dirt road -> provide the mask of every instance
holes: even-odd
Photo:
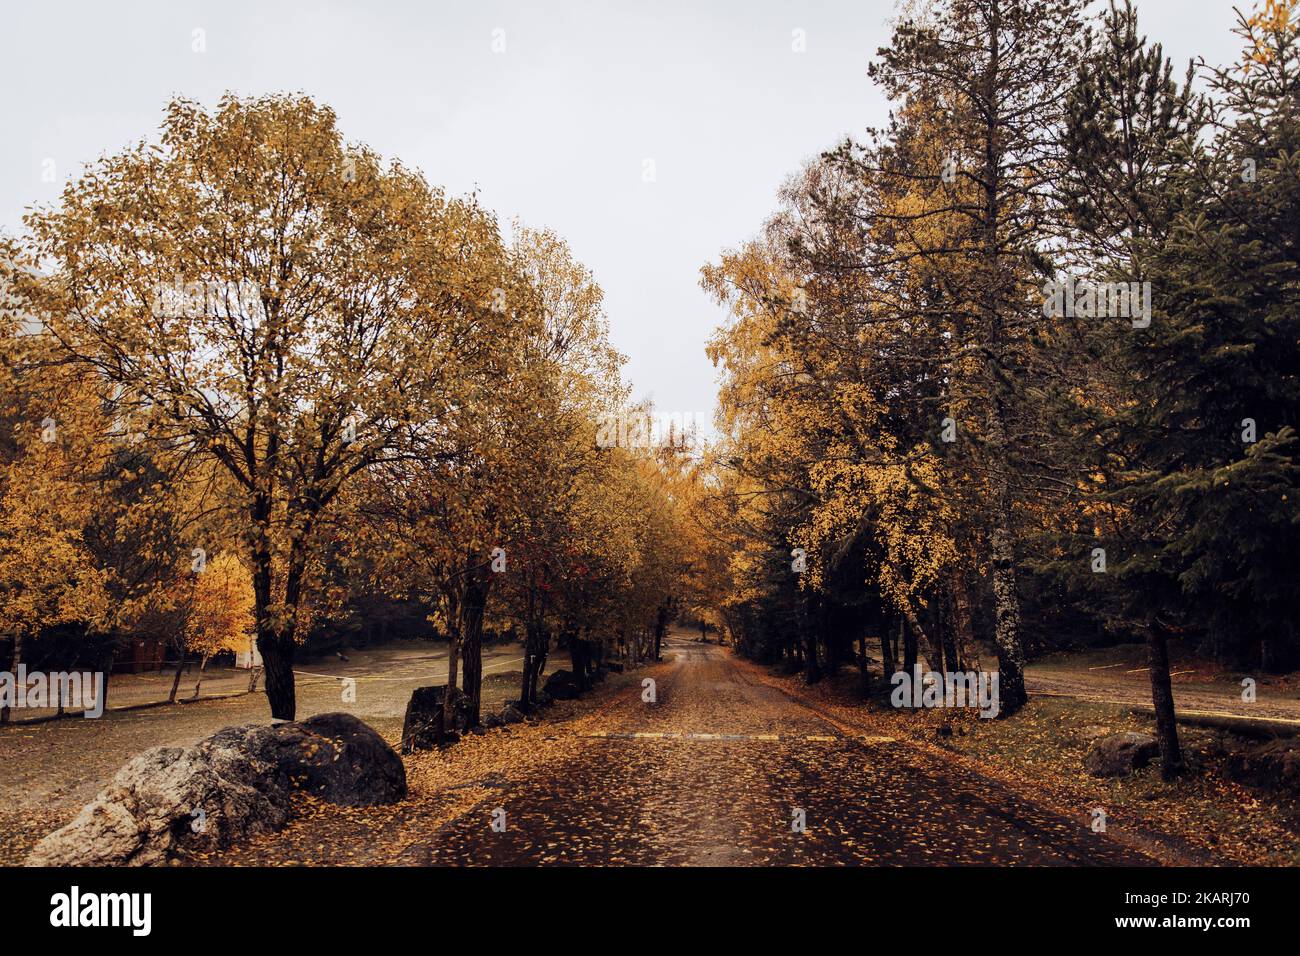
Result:
[[[546,722],[464,742],[446,753],[423,753],[407,761],[413,794],[402,806],[363,813],[326,808],[289,829],[213,861],[220,863],[384,863],[462,865],[1040,864],[1151,864],[1151,860],[1074,820],[1024,800],[988,779],[958,769],[902,740],[855,731],[764,681],[764,671],[721,648],[677,639],[667,643],[664,664],[612,679],[587,701],[559,706]],[[655,680],[655,701],[646,701],[645,677]]]

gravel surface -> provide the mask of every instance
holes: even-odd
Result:
[[[611,678],[585,700],[549,707],[545,720],[469,739],[445,751],[420,753],[406,759],[412,795],[396,807],[358,811],[314,805],[289,828],[212,859],[220,864],[631,865],[690,864],[1152,864],[1152,859],[1090,831],[1086,825],[1023,799],[996,782],[936,763],[931,754],[901,739],[850,726],[800,701],[765,679],[763,670],[716,646],[675,639],[666,646],[664,663]],[[645,677],[656,680],[656,702],[642,701]],[[794,829],[795,811],[803,811],[804,831]]]
[[[57,721],[0,727],[0,765],[4,771],[0,792],[0,864],[19,862],[39,838],[67,822],[92,799],[132,755],[154,746],[187,746],[228,726],[249,723],[269,723],[269,707],[260,686],[255,694],[144,709],[110,712],[98,720],[71,716]],[[396,746],[409,696],[415,687],[446,682],[446,647],[420,641],[347,652],[349,661],[330,660],[304,663],[297,668],[298,718],[335,710],[355,713]],[[484,710],[498,709],[506,700],[517,698],[523,645],[507,642],[484,647]],[[356,679],[356,702],[343,703],[340,678]],[[568,666],[568,655],[551,653],[547,671]],[[243,688],[247,687],[247,673],[238,676]],[[115,690],[110,692],[110,703],[117,702]]]

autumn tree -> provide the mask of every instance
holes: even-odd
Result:
[[[30,313],[39,316],[68,353],[122,390],[149,441],[215,458],[239,487],[255,598],[258,646],[266,666],[266,691],[274,718],[294,718],[293,658],[308,623],[301,619],[322,519],[350,479],[373,464],[409,454],[437,454],[440,424],[461,405],[463,375],[492,351],[494,332],[508,321],[472,264],[481,247],[495,240],[495,223],[471,201],[451,200],[397,163],[385,167],[369,149],[344,145],[332,112],[304,97],[226,98],[212,114],[183,99],[169,104],[161,140],[102,160],[65,190],[59,207],[35,211],[26,218],[30,236],[16,290]]]
[[[1089,35],[1078,0],[947,0],[922,17],[902,20],[871,72],[889,96],[905,104],[917,98],[932,112],[917,121],[934,126],[947,157],[936,169],[881,168],[877,174],[954,185],[946,201],[931,202],[924,208],[886,213],[904,224],[950,216],[963,224],[959,244],[921,242],[911,255],[948,271],[962,291],[963,330],[956,344],[974,346],[980,360],[970,381],[982,413],[967,429],[979,452],[978,465],[988,481],[989,527],[986,543],[992,571],[1002,714],[1013,714],[1025,701],[1020,605],[1017,583],[1017,504],[1023,494],[1016,477],[1026,467],[1031,436],[1021,415],[1032,383],[1033,333],[1043,318],[1037,290],[1044,275],[1053,209],[1050,186],[1058,174],[1066,95],[1079,54],[1087,49]]]
[[[1175,184],[1202,162],[1199,138],[1206,120],[1205,102],[1193,93],[1191,67],[1182,85],[1173,78],[1173,64],[1138,32],[1137,12],[1128,1],[1104,12],[1099,43],[1083,62],[1067,99],[1068,118],[1064,131],[1065,169],[1056,186],[1065,215],[1060,257],[1065,265],[1089,280],[1139,284],[1153,281],[1151,252],[1166,245],[1184,209]],[[1059,431],[1075,435],[1069,455],[1077,464],[1078,522],[1051,521],[1063,546],[1046,566],[1047,574],[1059,574],[1113,625],[1136,627],[1144,633],[1164,776],[1174,777],[1182,768],[1169,670],[1167,636],[1175,619],[1168,616],[1176,587],[1138,569],[1155,525],[1142,520],[1151,514],[1131,483],[1133,472],[1148,455],[1138,448],[1140,433],[1150,436],[1151,412],[1146,402],[1134,401],[1133,382],[1145,376],[1157,330],[1119,326],[1084,317],[1054,344],[1060,368],[1068,370],[1055,417]],[[1098,546],[1113,559],[1104,575],[1094,574],[1078,557]]]
[[[248,648],[255,629],[255,601],[250,574],[236,554],[226,550],[207,561],[201,571],[195,573],[188,605],[184,635],[186,650],[200,657],[199,675],[194,690],[194,697],[198,698],[207,664],[211,657],[224,651],[237,652]]]
[[[109,589],[110,570],[97,561],[87,533],[107,498],[96,475],[105,462],[101,430],[104,420],[95,390],[67,368],[49,369],[38,385],[29,379],[37,365],[31,362],[33,343],[18,340],[11,325],[6,338],[8,362],[4,365],[4,455],[0,465],[0,632],[12,640],[9,670],[25,663],[29,643],[59,625],[79,625],[101,630],[108,628],[113,610]],[[0,722],[10,719],[5,707]]]

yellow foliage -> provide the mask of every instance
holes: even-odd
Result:
[[[195,576],[192,586],[191,601],[185,635],[186,648],[206,657],[222,651],[242,651],[248,649],[255,625],[254,610],[254,593],[250,573],[234,553],[226,551],[209,560],[204,570]]]

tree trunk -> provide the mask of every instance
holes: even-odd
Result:
[[[463,691],[467,698],[469,712],[468,717],[470,726],[477,726],[480,721],[482,681],[482,614],[481,609],[478,614],[472,615],[462,636],[462,661]]]
[[[196,700],[200,698],[201,687],[205,674],[206,666],[210,659],[211,655],[206,653],[202,655],[200,668],[192,699]]]
[[[482,632],[486,601],[490,583],[477,573],[471,570],[462,609],[462,622],[461,633],[463,662],[464,692],[468,698],[470,726],[478,726],[481,714],[482,667]]]
[[[549,652],[550,634],[543,622],[538,629],[538,642],[532,678],[532,685],[530,691],[530,701],[536,702],[539,685],[546,666]]]
[[[803,683],[814,684],[822,678],[822,665],[816,656],[816,632],[805,624],[803,636]]]
[[[1147,631],[1148,664],[1156,726],[1156,733],[1161,755],[1161,770],[1163,779],[1170,780],[1180,775],[1184,768],[1177,729],[1168,658],[1166,629],[1158,622],[1153,622]]]
[[[979,654],[975,644],[969,594],[964,571],[960,568],[954,568],[951,575],[950,582],[954,615],[953,628],[955,633],[959,663],[964,669],[980,670]]]
[[[1003,224],[1000,188],[1006,169],[1002,166],[1006,118],[1000,115],[996,96],[1003,46],[1000,11],[995,5],[986,27],[988,59],[984,80],[989,98],[982,120],[983,160],[980,175],[983,191],[980,300],[986,325],[988,403],[985,463],[990,474],[993,523],[989,541],[995,606],[995,640],[999,661],[999,717],[1008,717],[1017,712],[1027,700],[1024,682],[1024,656],[1019,633],[1020,617],[1012,525],[1012,496],[1007,472],[1010,446],[1006,430],[1003,402],[1006,374],[1002,366],[1003,310],[1013,297],[1004,271],[1000,231]]]
[[[959,659],[954,629],[946,615],[939,628],[940,638],[945,661],[944,673],[962,670],[962,665]]]
[[[582,691],[590,690],[591,685],[589,678],[590,669],[589,664],[589,643],[580,637],[578,629],[570,628],[568,632],[568,640],[571,666],[575,677]]]
[[[443,743],[447,736],[453,729],[458,676],[460,645],[461,641],[460,624],[460,613],[462,605],[459,594],[456,589],[457,585],[453,584],[447,587],[444,591],[448,606],[446,619],[448,624],[448,671],[443,705],[442,734],[439,744]]]
[[[1023,707],[1028,700],[1024,682],[1024,655],[1019,636],[1020,619],[1015,570],[1010,534],[1004,525],[1000,525],[994,529],[990,542],[993,562],[993,581],[996,620],[995,627],[995,640],[999,665],[999,692],[1000,702],[999,717],[1009,717]]]
[[[903,655],[904,671],[910,675],[914,674],[918,656],[916,636],[913,631],[907,628],[905,617],[899,616],[899,633],[903,646]]]
[[[105,651],[105,655],[99,658],[103,676],[103,682],[100,691],[100,698],[96,703],[101,712],[106,713],[108,708],[109,692],[113,670],[117,644],[115,636]]]
[[[859,635],[858,642],[858,659],[861,690],[864,697],[867,693],[870,686],[870,677],[868,667],[867,646],[867,636],[865,630],[862,630]]]
[[[22,632],[15,634],[12,658],[10,665],[10,670],[16,681],[18,668],[22,661],[22,654],[24,642]],[[10,706],[0,707],[0,725],[10,723]]]
[[[817,630],[820,637],[820,642],[825,652],[825,674],[833,677],[838,674],[840,660],[838,642],[839,637],[838,626],[838,617],[831,612],[826,601],[818,601],[818,612],[816,616]]]
[[[800,613],[802,629],[804,633],[804,648],[805,682],[810,685],[817,683],[822,677],[818,654],[816,629],[812,626],[807,601],[801,601]]]
[[[264,490],[255,493],[251,507],[251,514],[254,536],[251,552],[253,575],[257,647],[262,657],[265,673],[265,689],[273,720],[293,721],[296,715],[296,693],[293,667],[296,649],[296,611],[300,601],[306,557],[301,538],[295,538],[290,548],[285,579],[284,610],[288,621],[275,622],[271,620],[273,563],[270,536],[272,505],[270,493]]]
[[[455,700],[457,693],[460,642],[459,625],[449,627],[449,634],[448,673],[446,681],[446,690],[444,696],[442,730],[444,736],[453,729],[455,713]],[[445,741],[439,740],[440,744]]]
[[[908,602],[903,610],[903,614],[909,626],[909,632],[912,636],[912,645],[915,649],[918,639],[924,646],[929,669],[936,672],[943,672],[944,666],[942,650],[937,639],[931,637],[923,626]],[[907,672],[912,673],[911,667]]]
[[[993,466],[994,525],[989,540],[995,608],[995,642],[999,665],[999,718],[1009,717],[1022,708],[1027,701],[1024,679],[1024,653],[1020,638],[1020,608],[1017,589],[1014,547],[1010,528],[1011,516],[1009,481],[1005,472],[1005,455],[1001,455]],[[1006,442],[999,401],[995,400],[989,415],[990,447],[1000,450]]]
[[[545,666],[546,660],[546,646],[550,641],[542,624],[537,621],[529,621],[526,626],[526,635],[525,656],[520,699],[522,709],[526,711],[531,710],[535,705],[538,679]]]
[[[660,605],[657,614],[654,636],[654,660],[658,663],[661,659],[661,651],[663,639],[665,635],[670,614],[670,609],[667,602]]]
[[[546,664],[543,649],[543,641],[549,642],[549,635],[544,635],[542,617],[543,612],[538,593],[536,571],[530,571],[525,614],[525,653],[520,696],[520,706],[526,713],[534,708],[536,700],[537,677]]]
[[[283,635],[268,633],[259,635],[257,644],[264,663],[265,690],[274,720],[293,721],[296,714],[296,692],[293,668],[295,646],[291,635],[287,638]]]
[[[519,701],[520,708],[526,712],[531,709],[530,690],[532,683],[532,669],[534,665],[531,649],[532,641],[526,639],[521,681]]]
[[[890,635],[891,628],[888,620],[881,621],[880,641],[882,656],[882,670],[883,678],[888,681],[897,668],[894,646]]]
[[[169,705],[175,703],[179,685],[187,657],[185,649],[183,647],[179,649],[177,666],[170,692],[168,700]]]

